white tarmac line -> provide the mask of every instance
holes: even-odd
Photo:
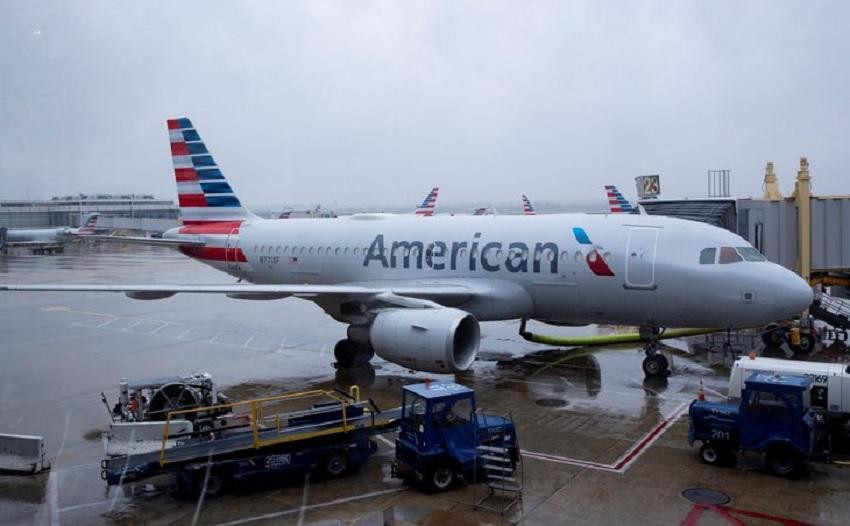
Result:
[[[356,496],[342,498],[297,508],[255,516],[218,524],[215,526],[234,526],[262,520],[266,520],[288,515],[305,512],[314,509],[322,508],[359,500],[371,498],[405,491],[409,488],[404,487],[400,487],[368,493]]]
[[[391,448],[395,448],[395,444],[386,438],[381,435],[375,435],[377,439],[381,441],[391,447]]]

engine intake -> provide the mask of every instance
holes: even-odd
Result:
[[[478,322],[473,315],[461,310],[452,308],[439,308],[435,309],[392,309],[380,312],[375,318],[369,330],[369,340],[377,355],[384,359],[415,370],[437,373],[449,373],[463,371],[469,368],[476,356],[480,341],[480,330]]]

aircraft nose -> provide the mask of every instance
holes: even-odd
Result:
[[[800,312],[808,308],[811,304],[813,300],[813,293],[812,289],[808,283],[795,273],[783,268],[777,288],[781,290],[782,301],[783,307],[786,307],[791,314]]]

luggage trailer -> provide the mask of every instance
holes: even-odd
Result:
[[[364,462],[378,447],[369,437],[394,430],[400,424],[401,408],[382,411],[370,400],[360,401],[358,388],[354,385],[348,394],[341,391],[313,390],[279,396],[168,412],[164,424],[162,442],[160,450],[112,456],[101,461],[101,476],[109,486],[135,482],[156,476],[174,474],[178,493],[188,495],[205,494],[212,497],[225,492],[231,484],[253,477],[309,472],[319,469],[329,476],[338,476]],[[191,420],[196,414],[233,413],[220,419],[224,423],[199,431],[170,435],[171,422]],[[317,400],[309,409],[293,410],[294,406]]]

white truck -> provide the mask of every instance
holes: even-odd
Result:
[[[729,391],[728,395],[730,399],[740,399],[745,380],[754,372],[770,372],[780,374],[793,374],[806,375],[812,380],[811,389],[811,407],[823,410],[832,419],[850,420],[850,364],[797,361],[759,357],[742,357],[734,362],[730,376]]]

